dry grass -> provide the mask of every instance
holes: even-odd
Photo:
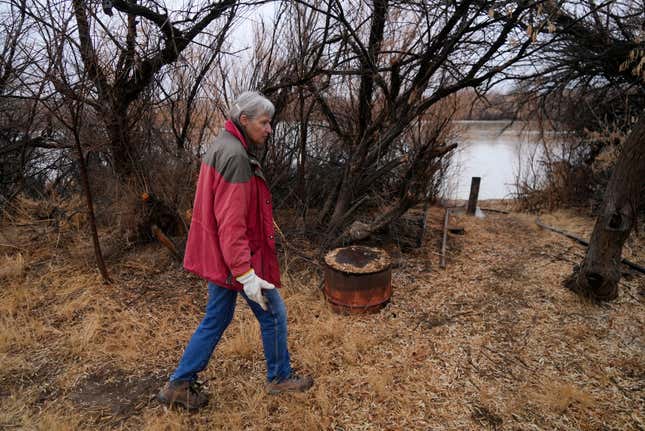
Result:
[[[593,397],[588,393],[569,383],[549,382],[544,384],[542,391],[537,394],[535,400],[551,409],[555,414],[562,415],[572,404],[578,404],[581,408],[586,409],[592,407],[594,403]]]
[[[423,247],[403,256],[393,275],[394,295],[390,304],[376,315],[350,317],[332,314],[321,296],[316,268],[296,253],[282,255],[283,293],[289,314],[290,348],[295,368],[314,374],[317,383],[308,393],[269,397],[262,391],[265,371],[258,325],[241,297],[234,319],[203,375],[213,399],[207,408],[195,415],[166,409],[150,399],[175,366],[190,335],[199,322],[206,299],[204,283],[184,272],[163,248],[151,244],[108,264],[115,284],[103,285],[90,256],[79,258],[90,243],[78,219],[65,224],[40,221],[48,206],[26,200],[19,212],[3,223],[0,280],[0,429],[122,429],[165,430],[196,429],[344,429],[428,429],[447,430],[476,429],[643,430],[645,386],[643,276],[625,276],[618,301],[597,306],[561,288],[561,281],[584,252],[581,247],[558,235],[536,228],[533,216],[490,214],[485,220],[458,216],[453,222],[465,227],[466,235],[449,237],[447,270],[437,269],[443,210],[431,210],[430,229]],[[542,218],[547,222],[581,234],[590,230],[592,220],[560,212]],[[642,250],[641,236],[631,241],[631,250]],[[308,252],[305,241],[294,237],[302,254]]]
[[[24,259],[22,253],[18,253],[14,256],[6,255],[0,258],[0,280],[9,280],[15,278],[22,278],[25,269],[24,266]]]

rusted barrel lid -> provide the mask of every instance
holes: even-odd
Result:
[[[391,260],[388,254],[385,250],[377,248],[364,246],[348,246],[350,247],[338,248],[333,250],[326,254],[325,259],[325,263],[330,267],[339,271],[350,274],[367,274],[379,272],[388,268],[391,264]]]

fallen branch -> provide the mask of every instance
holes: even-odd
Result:
[[[493,212],[497,213],[506,214],[510,214],[510,212],[505,210],[496,209],[490,208],[476,207],[479,209],[483,211]],[[466,206],[460,205],[458,206],[448,207],[455,210],[455,213],[462,213],[466,211]]]
[[[160,243],[170,250],[175,258],[181,261],[182,257],[174,242],[154,223],[151,227],[151,231],[154,237],[156,237]]]
[[[12,226],[19,227],[26,227],[35,225],[39,223],[46,223],[56,221],[56,219],[50,218],[46,219],[35,220],[27,223],[12,224]]]
[[[510,214],[510,212],[508,211],[496,209],[490,208],[486,208],[480,207],[480,210],[491,212],[494,212],[504,214]]]
[[[621,285],[625,288],[624,291],[624,292],[638,303],[640,304],[641,303],[640,299],[633,295],[630,290],[634,287],[627,283],[621,280],[619,283]]]
[[[26,248],[17,246],[9,244],[0,243],[0,247],[4,247],[13,248],[20,250],[26,251],[28,249]]]
[[[567,232],[545,224],[536,216],[536,224],[541,227],[545,229],[549,230],[567,237],[574,240],[583,245],[587,247],[589,246],[589,243],[581,238]],[[630,261],[626,258],[622,258],[621,262],[634,269],[640,272],[645,274],[645,267]]]
[[[507,355],[497,351],[487,346],[483,346],[483,348],[489,351],[489,352],[497,354],[499,356],[504,359],[508,359],[512,360],[521,365],[528,370],[532,371],[536,371],[531,367],[523,360],[518,356],[514,355]]]

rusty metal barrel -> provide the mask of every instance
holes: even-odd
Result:
[[[391,260],[386,251],[377,248],[362,246],[350,246],[333,250],[325,256],[324,295],[334,311],[343,314],[359,314],[376,313],[388,303],[392,295],[391,276]]]

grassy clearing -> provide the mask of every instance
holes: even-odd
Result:
[[[379,314],[357,317],[338,316],[328,309],[318,289],[319,281],[315,266],[296,253],[282,254],[284,296],[289,314],[291,354],[296,368],[313,374],[317,382],[311,392],[277,397],[263,394],[264,364],[258,325],[244,301],[240,299],[235,317],[203,376],[213,399],[207,408],[196,414],[167,410],[151,399],[177,362],[190,335],[199,322],[206,299],[204,283],[184,272],[165,250],[155,245],[124,251],[108,263],[115,284],[103,286],[89,256],[79,258],[89,245],[81,223],[58,224],[39,221],[36,205],[26,206],[19,219],[5,220],[0,260],[0,429],[123,429],[166,430],[195,429],[559,429],[564,430],[643,429],[643,399],[645,392],[643,276],[625,276],[617,302],[596,306],[564,290],[560,284],[584,250],[559,235],[539,230],[528,215],[491,214],[485,220],[460,216],[452,222],[465,227],[466,235],[449,237],[447,270],[437,268],[443,212],[433,208],[424,247],[404,255],[393,272],[394,295],[390,304]],[[584,233],[593,221],[559,213],[542,218],[551,224],[569,223]],[[643,264],[642,238],[631,239],[632,259]],[[286,235],[306,255],[307,243]]]

